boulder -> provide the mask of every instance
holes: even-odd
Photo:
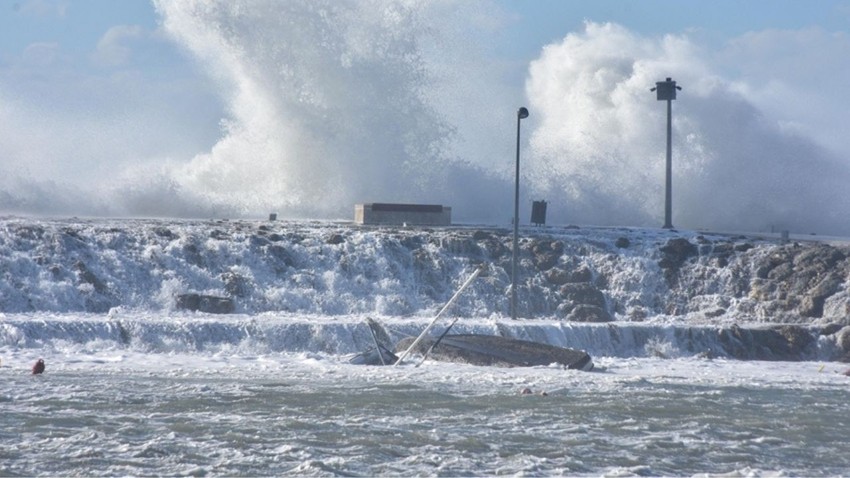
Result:
[[[664,269],[679,269],[689,258],[698,255],[698,247],[684,238],[674,238],[669,240],[666,244],[659,249],[662,254],[662,258],[659,262],[659,266]]]
[[[774,316],[784,312],[796,314],[804,318],[820,318],[824,316],[824,308],[828,299],[840,290],[847,277],[846,253],[828,244],[813,244],[806,247],[790,245],[779,248],[754,263],[756,276],[751,285],[750,296],[764,303],[764,309]]]
[[[345,242],[345,238],[342,234],[338,233],[333,233],[325,240],[326,244],[331,245],[337,245],[341,244]]]
[[[840,355],[839,360],[843,362],[850,362],[850,326],[846,326],[840,330],[836,334],[836,343],[840,350]]]
[[[698,255],[699,251],[698,246],[690,242],[684,238],[674,238],[669,240],[666,244],[659,249],[662,255],[658,263],[663,272],[664,277],[670,287],[675,287],[678,281],[680,269],[689,258]]]
[[[489,232],[479,230],[472,234],[472,239],[478,246],[481,250],[486,251],[490,258],[495,259],[499,259],[508,255],[512,252],[510,248],[505,245],[500,238]]]
[[[531,247],[532,253],[533,261],[538,270],[547,271],[556,265],[563,252],[563,243],[559,241],[540,240],[542,241],[535,241]]]
[[[591,282],[593,278],[591,270],[585,265],[581,265],[569,271],[557,267],[547,270],[544,274],[544,276],[548,282],[558,286],[562,286],[568,283],[574,283]]]
[[[106,285],[92,272],[88,268],[85,263],[81,261],[76,261],[74,267],[78,273],[78,278],[81,283],[86,283],[92,285],[95,290],[100,293],[106,293],[108,290]]]
[[[176,308],[184,310],[197,311],[215,314],[227,314],[235,312],[235,305],[233,299],[227,297],[223,297],[193,293],[186,293],[184,294],[179,294],[175,297],[176,303]]]
[[[567,283],[561,287],[559,291],[564,300],[575,305],[588,305],[595,306],[602,309],[606,308],[606,302],[605,295],[591,283]]]
[[[836,274],[829,274],[822,280],[812,288],[806,292],[806,294],[801,300],[799,311],[802,316],[816,318],[823,317],[824,307],[826,300],[835,293],[837,292],[841,284],[841,278]]]
[[[797,361],[804,360],[810,357],[815,339],[810,331],[800,326],[788,325],[770,328],[746,328],[735,326],[719,331],[720,342],[723,346],[724,352],[735,358],[745,360],[775,360]]]
[[[591,305],[581,304],[573,308],[571,312],[566,317],[566,321],[579,322],[590,322],[594,323],[609,322],[613,321],[612,316],[603,308]]]
[[[245,297],[249,295],[252,287],[249,279],[237,273],[229,271],[222,274],[221,278],[224,284],[225,291],[232,296],[241,297]]]
[[[785,341],[785,349],[790,356],[802,359],[806,356],[809,348],[814,344],[816,340],[813,334],[808,330],[803,327],[795,325],[783,325],[776,329],[779,334]]]

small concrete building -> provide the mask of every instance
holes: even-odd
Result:
[[[446,226],[451,225],[451,207],[437,205],[380,203],[355,204],[355,223],[367,225],[417,225]]]

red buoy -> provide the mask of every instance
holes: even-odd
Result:
[[[45,365],[44,360],[40,358],[33,366],[32,369],[32,374],[42,374],[45,370]]]

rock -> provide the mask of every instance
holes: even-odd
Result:
[[[559,291],[564,300],[575,305],[588,305],[595,306],[601,309],[606,309],[606,302],[605,295],[596,287],[589,283],[568,283],[561,287]]]
[[[574,322],[590,322],[594,323],[609,322],[613,321],[613,319],[609,313],[603,308],[591,305],[581,304],[573,308],[573,310],[566,316],[566,320]]]
[[[200,267],[204,267],[205,263],[201,254],[198,248],[195,244],[189,243],[190,244],[185,244],[182,248],[184,259],[190,264]]]
[[[171,230],[164,226],[154,227],[153,231],[156,235],[166,239],[172,240],[178,237],[171,231]]]
[[[738,252],[745,252],[755,247],[753,244],[749,243],[741,243],[734,246],[734,250]]]
[[[204,295],[195,293],[187,293],[185,294],[179,294],[175,297],[176,301],[176,307],[179,309],[217,314],[228,314],[235,312],[235,306],[234,302],[231,298],[208,295]]]
[[[574,283],[587,282],[591,282],[593,279],[593,274],[590,268],[585,265],[581,265],[569,272],[568,282]]]
[[[473,240],[478,241],[488,240],[492,239],[493,235],[490,233],[486,231],[481,230],[477,230],[473,233],[472,238]]]
[[[77,261],[74,265],[74,267],[78,272],[79,282],[91,284],[97,292],[102,293],[107,292],[107,287],[98,277],[87,268],[86,264],[81,261]]]
[[[472,239],[479,247],[481,249],[487,252],[490,258],[495,259],[501,258],[512,253],[511,248],[507,247],[501,240],[500,238],[489,232],[479,230],[472,234]]]
[[[544,276],[548,282],[558,286],[562,286],[568,283],[580,283],[585,282],[590,283],[593,279],[593,275],[591,270],[585,265],[581,265],[569,271],[556,267],[549,270],[544,273]]]
[[[35,224],[31,225],[27,224],[25,225],[19,225],[15,230],[19,237],[30,240],[40,240],[44,237],[45,232],[44,228]]]
[[[553,268],[545,272],[544,276],[549,283],[559,286],[566,284],[569,280],[569,276],[568,272],[560,268]]]
[[[421,236],[415,236],[404,235],[396,237],[400,245],[410,251],[416,250],[421,247],[425,242]]]
[[[270,244],[270,241],[264,235],[260,234],[254,234],[249,237],[249,243],[251,247],[256,248],[261,248]]]
[[[728,311],[724,308],[720,307],[718,307],[709,309],[703,311],[703,315],[708,318],[714,318],[719,317],[725,314]]]
[[[448,237],[441,238],[437,241],[434,241],[438,246],[451,252],[457,254],[461,254],[476,255],[480,250],[479,244],[470,237],[466,236],[450,236]]]
[[[722,268],[727,266],[729,263],[729,259],[733,256],[734,252],[732,244],[727,242],[719,242],[711,244],[711,249],[710,254],[716,263],[718,267]]]
[[[663,256],[659,263],[660,267],[666,269],[677,269],[683,265],[689,258],[698,255],[698,247],[684,238],[675,238],[669,240],[666,244],[659,249]]]
[[[230,234],[225,231],[223,231],[218,229],[214,229],[209,234],[210,238],[218,240],[229,240],[230,238]]]
[[[823,316],[825,301],[832,295],[837,292],[841,284],[840,278],[831,274],[806,293],[807,295],[802,298],[799,308],[800,315],[807,317],[819,318]]]
[[[266,248],[266,252],[269,257],[273,260],[278,263],[283,263],[284,268],[280,268],[281,270],[286,267],[294,267],[295,263],[291,255],[287,249],[283,246],[278,244],[272,244]]]
[[[221,275],[221,278],[224,283],[225,291],[232,296],[241,297],[248,296],[251,288],[250,283],[248,279],[241,275],[231,271],[232,272],[226,272]]]
[[[850,362],[850,326],[846,326],[836,333],[836,342],[841,352],[841,356],[838,358],[843,362]]]
[[[563,251],[563,243],[559,241],[540,240],[533,243],[531,248],[532,252],[533,261],[538,270],[546,271],[552,268],[559,260]]]
[[[618,248],[626,248],[630,247],[631,243],[629,239],[625,237],[619,237],[615,242],[615,246]]]
[[[785,248],[773,252],[756,264],[756,277],[764,279],[770,278],[773,279],[781,279],[782,275],[778,276],[771,274],[774,269],[783,264],[787,264],[787,274],[792,272],[790,265],[792,261],[792,254],[790,248]],[[786,274],[781,272],[780,274]]]
[[[333,245],[337,245],[341,244],[345,241],[345,237],[341,234],[337,233],[334,233],[329,236],[326,240],[326,244]]]
[[[778,248],[754,263],[757,279],[752,281],[749,295],[762,302],[762,307],[772,316],[795,314],[802,318],[822,318],[826,301],[840,290],[847,277],[846,253],[828,244],[812,244],[805,247],[798,245],[788,245]]]
[[[831,323],[824,326],[820,331],[820,335],[825,336],[831,335],[836,333],[842,329],[845,325],[838,323]]]
[[[745,360],[768,360],[775,361],[779,360],[796,361],[805,360],[811,356],[811,347],[815,342],[813,335],[810,331],[800,326],[783,326],[771,328],[744,328],[736,326],[719,331],[721,343],[725,352],[735,358]]]
[[[811,268],[815,268],[819,270],[828,270],[834,268],[838,263],[846,258],[844,253],[831,245],[825,244],[818,244],[812,247],[804,248],[799,249],[799,253],[794,258],[794,262],[795,266],[801,266]]]
[[[816,340],[812,333],[808,330],[800,326],[792,325],[784,325],[775,330],[786,340],[787,352],[791,357],[798,357],[802,360]]]

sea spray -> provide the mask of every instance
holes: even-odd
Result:
[[[516,107],[528,105],[531,115],[523,122],[520,221],[524,223],[531,199],[548,200],[548,223],[649,226],[661,223],[664,108],[648,90],[657,81],[673,75],[685,89],[674,107],[674,224],[678,227],[741,230],[847,233],[847,170],[839,163],[841,128],[824,126],[823,97],[840,98],[840,86],[817,98],[820,108],[808,108],[811,82],[794,70],[756,69],[758,55],[747,48],[770,43],[777,53],[793,52],[796,59],[811,59],[810,51],[822,51],[819,73],[841,67],[840,54],[830,58],[828,51],[845,51],[846,38],[822,32],[772,32],[742,36],[726,47],[711,46],[693,32],[656,36],[641,34],[624,26],[590,21],[543,46],[530,63],[504,58],[505,28],[512,21],[510,12],[492,1],[366,1],[156,2],[164,38],[188,53],[204,80],[193,80],[216,107],[193,108],[199,118],[164,135],[160,110],[123,117],[114,110],[138,110],[132,106],[110,107],[106,128],[87,107],[60,111],[22,94],[4,96],[1,116],[14,126],[0,141],[0,211],[16,213],[177,217],[264,217],[272,210],[287,218],[348,218],[356,202],[419,202],[451,205],[457,221],[509,224],[511,219]],[[188,141],[200,124],[220,121],[220,129],[207,128],[204,141]],[[138,34],[138,29],[127,28],[112,31]],[[821,74],[839,81],[846,74]],[[515,78],[526,76],[526,91]],[[19,82],[0,89],[14,92]]]
[[[850,231],[850,226],[840,213],[850,205],[845,186],[850,173],[835,154],[814,141],[788,130],[739,93],[739,86],[712,69],[712,60],[688,35],[669,35],[653,38],[639,35],[619,25],[587,22],[584,31],[569,33],[561,41],[545,46],[539,58],[531,63],[526,87],[533,116],[539,118],[532,135],[527,170],[536,195],[552,199],[550,206],[557,218],[579,223],[660,225],[662,221],[666,108],[648,89],[672,74],[683,89],[673,107],[673,222],[677,227],[746,230]]]
[[[206,196],[213,203],[238,204],[244,212],[279,210],[291,215],[347,216],[356,202],[388,201],[442,203],[459,192],[445,189],[470,168],[451,153],[456,119],[437,109],[432,90],[446,87],[434,84],[426,52],[433,45],[456,35],[446,31],[457,24],[441,25],[436,20],[446,18],[449,7],[425,2],[376,1],[372,2],[327,2],[251,2],[209,2],[157,3],[167,31],[202,61],[206,68],[220,79],[221,90],[231,109],[223,136],[210,152],[198,155],[179,170],[181,188]],[[453,50],[461,46],[442,44],[442,48]],[[477,177],[486,184],[486,173]]]

